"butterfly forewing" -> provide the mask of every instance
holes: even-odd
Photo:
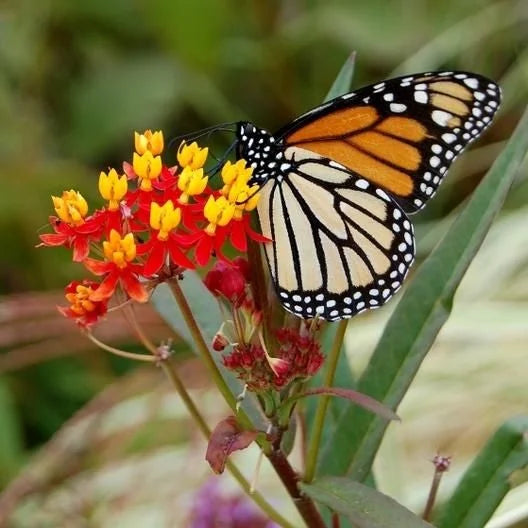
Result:
[[[479,75],[462,72],[422,73],[421,74],[389,80],[340,97],[302,116],[276,134],[287,145],[296,145],[334,160],[387,191],[410,213],[420,210],[434,194],[454,159],[489,125],[500,103],[500,89],[495,83]]]
[[[350,317],[366,309],[380,306],[398,290],[414,258],[414,239],[411,224],[400,206],[381,189],[367,181],[352,174],[344,167],[318,155],[297,147],[289,147],[284,154],[284,160],[290,164],[289,173],[281,180],[271,180],[264,186],[258,208],[262,232],[274,242],[265,245],[266,255],[279,298],[286,309],[304,318],[319,316],[330,321]]]

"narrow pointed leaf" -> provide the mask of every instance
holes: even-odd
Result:
[[[449,316],[455,292],[471,261],[477,252],[495,216],[500,209],[528,148],[528,110],[523,116],[508,144],[473,194],[469,202],[443,239],[417,272],[389,321],[368,365],[357,386],[358,391],[369,395],[395,410],[402,399],[438,333]],[[368,474],[387,425],[385,421],[357,407],[351,407],[341,416],[333,436],[328,441],[323,452],[320,467],[324,474],[348,474],[355,479],[363,480]]]
[[[356,53],[353,51],[342,67],[339,73],[326,96],[324,102],[328,101],[345,94],[350,91],[350,89],[354,73]]]
[[[437,524],[438,528],[469,528],[477,526],[484,526],[490,518],[506,494],[514,485],[511,477],[516,471],[528,468],[528,415],[514,418],[508,421],[496,431],[477,457],[466,471],[450,499],[443,507],[439,514]]]
[[[324,477],[311,484],[301,484],[301,489],[310,497],[316,501],[327,506],[332,510],[347,517],[356,528],[433,528],[430,524],[421,519],[391,498],[367,486],[343,477]]]

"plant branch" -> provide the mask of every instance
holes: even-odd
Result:
[[[100,348],[117,356],[118,356],[133,360],[154,363],[158,361],[158,359],[156,356],[148,354],[140,354],[129,352],[119,349],[118,349],[106,344],[98,339],[90,332],[85,332],[85,335],[96,345]]]
[[[310,528],[325,528],[325,524],[313,501],[307,496],[299,490],[298,484],[300,477],[293,469],[284,453],[280,449],[276,448],[271,451],[267,456],[270,462],[292,498],[296,507],[306,524]]]
[[[191,416],[197,424],[200,430],[207,439],[210,439],[211,431],[202,415],[191,398],[172,363],[169,359],[160,360],[160,365],[169,380],[181,398]],[[228,470],[246,493],[263,511],[272,520],[284,528],[294,528],[292,524],[287,520],[269,504],[261,494],[252,490],[250,484],[245,478],[237,467],[229,460],[226,465]]]
[[[192,313],[191,309],[179,284],[177,279],[168,281],[169,286],[181,311],[185,321],[193,338],[197,349],[212,377],[214,382],[224,397],[231,409],[236,413],[236,398],[232,393],[220,372],[213,358],[195,319]],[[249,425],[249,420],[245,416],[246,425]]]
[[[324,395],[320,397],[316,410],[306,461],[306,469],[303,481],[309,483],[314,479],[319,451],[327,408],[330,400],[330,396]],[[348,322],[348,319],[344,319],[339,322],[334,342],[327,360],[328,362],[326,369],[323,385],[326,387],[332,387],[340,353],[345,335]]]

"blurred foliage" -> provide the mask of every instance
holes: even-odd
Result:
[[[66,0],[6,0],[0,7],[0,177],[4,188],[0,196],[0,296],[0,437],[0,486],[8,484],[36,447],[48,440],[74,411],[105,387],[120,386],[122,375],[134,367],[95,351],[52,311],[58,300],[54,293],[27,293],[58,289],[82,271],[71,263],[67,251],[34,250],[38,234],[51,210],[50,195],[75,187],[95,204],[95,182],[100,170],[131,158],[133,129],[162,128],[168,138],[214,124],[248,118],[271,131],[321,101],[348,54],[357,51],[355,87],[400,73],[450,68],[478,71],[500,82],[504,89],[504,106],[495,124],[480,142],[456,164],[443,188],[424,213],[416,218],[420,257],[427,254],[447,229],[462,202],[470,195],[510,134],[528,95],[528,5],[525,0],[368,0],[251,0],[246,2],[206,0],[103,1],[73,2]],[[435,406],[446,387],[453,392],[452,370],[455,364],[463,392],[466,374],[484,391],[479,402],[501,401],[488,412],[466,396],[461,396],[465,420],[479,419],[487,426],[472,428],[459,422],[443,429],[449,418],[431,423],[424,436],[417,421],[429,411],[423,408],[425,382],[407,397],[401,412],[407,412],[410,427],[401,434],[399,452],[410,467],[424,461],[409,458],[419,440],[424,460],[433,446],[448,446],[466,428],[479,437],[468,443],[466,456],[472,454],[484,443],[484,439],[527,395],[520,378],[526,365],[519,351],[528,310],[528,259],[526,233],[528,182],[525,176],[518,182],[484,251],[485,257],[472,267],[455,302],[455,311],[432,354],[447,360],[426,378],[436,389],[428,395]],[[380,331],[390,309],[358,317],[351,326],[354,337],[350,344],[360,359],[372,349],[372,334]],[[149,430],[112,445],[110,460],[129,456],[153,445]],[[378,469],[387,489],[418,508],[425,488],[411,489]],[[132,348],[133,342],[120,320],[113,320],[101,331],[108,341]],[[151,333],[158,340],[170,335],[168,329],[148,310],[143,314]],[[77,488],[83,479],[69,481],[66,474],[51,471],[50,481]],[[163,444],[176,441],[166,428],[153,426],[151,434]],[[213,151],[220,155],[229,142],[229,137],[213,138]],[[97,465],[94,451],[86,464],[70,468],[92,469]],[[142,390],[159,383],[145,373]],[[102,513],[96,510],[93,519],[99,527]],[[478,354],[479,362],[466,359]],[[79,512],[91,505],[79,504]],[[62,500],[48,495],[46,501]]]

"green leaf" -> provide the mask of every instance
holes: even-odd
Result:
[[[184,279],[180,282],[180,286],[185,296],[197,323],[205,340],[209,345],[209,350],[231,391],[235,397],[242,393],[243,385],[233,374],[225,369],[221,363],[222,355],[213,350],[210,345],[214,336],[219,329],[223,321],[218,304],[207,289],[196,272],[186,271]],[[167,284],[161,284],[156,289],[151,299],[152,304],[168,324],[172,327],[174,331],[192,347],[193,339],[180,310]],[[241,406],[250,418],[255,429],[265,429],[265,422],[257,404],[255,394],[247,392],[242,402]]]
[[[471,261],[477,252],[495,216],[501,207],[528,148],[528,111],[526,111],[512,137],[503,151],[474,193],[466,207],[453,224],[445,237],[419,269],[390,319],[368,365],[357,386],[358,391],[369,395],[395,410],[402,399],[438,333],[449,316],[455,292]],[[349,474],[352,478],[363,480],[368,474],[387,425],[385,421],[357,407],[350,407],[340,418],[333,437],[326,443],[320,467],[327,474]]]
[[[367,486],[344,477],[324,477],[311,484],[300,484],[302,490],[313,499],[327,506],[337,513],[347,516],[356,528],[433,528],[430,524],[422,520],[410,511],[391,498]]]
[[[324,102],[328,101],[345,94],[350,91],[350,89],[354,73],[356,53],[353,51],[342,67],[339,73],[326,96]]]
[[[465,473],[449,501],[443,507],[438,517],[437,528],[468,528],[485,525],[506,494],[513,486],[510,478],[513,473],[528,466],[528,415],[510,419],[497,430]]]

